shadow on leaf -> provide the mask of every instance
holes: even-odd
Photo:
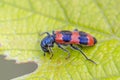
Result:
[[[0,79],[5,80],[9,80],[17,77],[22,76],[26,74],[32,73],[33,72],[37,69],[38,65],[34,62],[30,62],[22,63],[17,64],[15,60],[5,60],[5,57],[7,56],[0,55]]]

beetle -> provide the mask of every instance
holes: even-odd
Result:
[[[70,45],[70,47],[74,49],[79,51],[86,59],[96,64],[95,62],[87,57],[81,49],[73,45],[91,46],[94,46],[97,42],[96,38],[91,35],[87,33],[82,31],[78,31],[76,28],[74,31],[65,30],[57,31],[52,31],[52,36],[50,33],[46,32],[45,32],[40,35],[46,34],[48,35],[44,38],[42,40],[40,44],[41,47],[44,52],[44,57],[45,55],[45,53],[51,53],[51,55],[50,60],[53,56],[52,49],[53,46],[54,48],[54,43],[60,48],[64,51],[68,53],[68,56],[66,58],[67,60],[70,56],[70,52],[63,47],[65,45]]]

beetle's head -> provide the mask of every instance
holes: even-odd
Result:
[[[51,52],[49,50],[49,48],[54,46],[54,41],[55,43],[54,36],[50,35],[49,35],[47,36],[42,40],[40,45],[42,49],[44,52],[49,52],[47,53]]]

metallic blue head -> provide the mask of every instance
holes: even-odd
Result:
[[[55,40],[53,35],[49,35],[47,36],[42,40],[40,45],[43,51],[46,52],[50,52],[48,48],[51,47],[55,46],[54,45]]]

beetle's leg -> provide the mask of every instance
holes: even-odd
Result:
[[[46,55],[44,51],[44,57]]]
[[[70,58],[70,52],[64,48],[59,44],[56,43],[58,46],[60,48],[64,51],[68,53],[68,56],[64,59],[66,59]]]
[[[54,32],[56,31],[52,31],[52,34],[56,34]]]
[[[53,56],[53,54],[52,50],[49,46],[48,49],[51,55],[50,58],[51,60]]]
[[[50,36],[50,33],[46,32],[39,34],[40,36],[44,34],[48,34],[46,35]]]
[[[83,46],[82,45],[78,45],[79,48],[83,48]]]
[[[74,29],[74,31],[78,31],[78,29]]]
[[[81,49],[75,46],[74,46],[71,44],[70,46],[74,49],[80,51],[85,58],[90,61],[94,63],[95,64],[97,63],[87,57]]]

